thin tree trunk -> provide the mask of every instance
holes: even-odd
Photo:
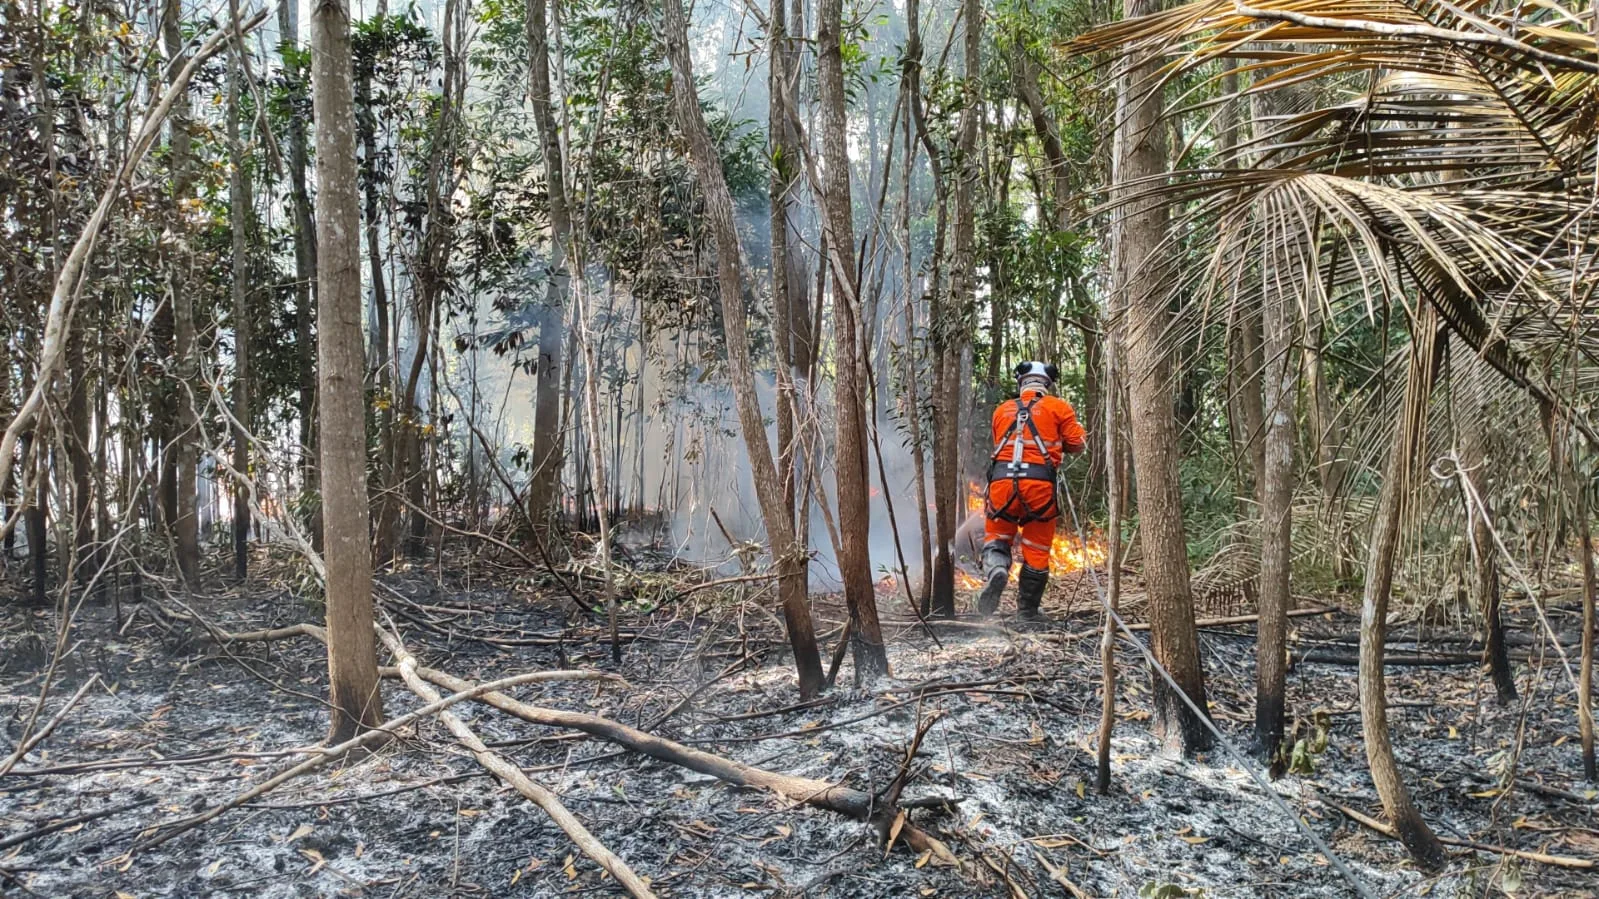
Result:
[[[1429,395],[1433,384],[1435,346],[1437,337],[1437,312],[1427,305],[1413,328],[1409,371],[1398,430],[1387,464],[1376,513],[1366,568],[1359,650],[1359,692],[1364,743],[1374,786],[1399,837],[1419,866],[1428,871],[1441,870],[1447,858],[1444,848],[1415,807],[1400,774],[1389,734],[1383,660],[1387,617],[1405,501],[1411,492],[1415,460],[1421,456]]]
[[[1324,326],[1319,308],[1313,303],[1306,326],[1303,379],[1309,394],[1308,408],[1318,471],[1323,498],[1332,527],[1333,573],[1340,582],[1351,580],[1350,558],[1340,500],[1347,464],[1343,457],[1342,429],[1327,381],[1323,359]]]
[[[954,175],[954,239],[947,298],[935,288],[930,324],[937,374],[935,378],[934,423],[934,474],[937,511],[937,536],[932,603],[934,614],[951,616],[955,613],[953,547],[958,514],[964,514],[965,504],[961,482],[960,426],[968,394],[963,363],[968,320],[966,315],[975,297],[975,232],[973,192],[978,173],[976,156],[978,118],[982,109],[977,84],[980,71],[981,4],[974,0],[962,0],[966,91],[955,156],[960,164]],[[917,121],[927,141],[925,122]],[[942,246],[935,236],[935,249],[941,253]],[[919,41],[916,58],[920,61]]]
[[[948,617],[955,615],[954,592],[953,540],[957,526],[954,499],[958,493],[956,473],[940,442],[945,373],[940,272],[945,241],[946,219],[942,165],[928,132],[920,81],[923,52],[921,43],[919,0],[907,0],[907,35],[903,74],[908,114],[906,141],[910,141],[913,130],[927,153],[935,206],[935,237],[925,292],[929,305],[926,339],[931,387],[929,402],[932,412],[931,450],[933,474],[932,525],[929,529],[927,496],[919,494],[922,524],[924,569],[921,608],[924,615],[936,614]],[[925,478],[925,450],[919,441],[916,445],[919,490]],[[907,294],[907,352],[912,350],[910,340],[915,328]],[[912,407],[917,419],[915,427],[920,432],[920,406]],[[913,368],[912,377],[920,377]]]
[[[196,513],[197,421],[195,388],[198,370],[194,313],[194,294],[187,284],[185,259],[180,255],[174,262],[170,283],[174,328],[173,353],[178,382],[175,429],[169,450],[174,476],[171,489],[176,493],[171,523],[180,574],[186,587],[193,589],[198,574],[199,560],[198,517]],[[191,138],[189,132],[189,105],[186,95],[179,97],[172,112],[169,142],[174,205],[181,206],[192,192]],[[177,0],[166,0],[162,21],[163,47],[174,73],[188,57],[181,31],[181,3]]]
[[[318,262],[320,444],[326,550],[327,622],[331,717],[329,742],[336,744],[383,722],[383,711],[376,664],[367,488],[363,344],[359,233],[360,223],[348,0],[321,0],[313,6],[312,53],[316,131]]]
[[[602,423],[600,418],[598,385],[599,373],[593,340],[592,313],[589,309],[583,279],[579,278],[574,315],[575,332],[581,344],[584,364],[584,429],[590,462],[590,488],[598,521],[599,537],[598,553],[601,564],[603,580],[603,598],[610,630],[612,661],[621,662],[621,648],[618,631],[618,612],[611,556],[611,531],[612,511],[607,492],[607,474],[602,438]]]
[[[1117,676],[1115,657],[1116,625],[1111,613],[1119,613],[1121,586],[1122,526],[1126,497],[1126,469],[1122,462],[1125,455],[1122,446],[1122,347],[1117,326],[1110,324],[1104,345],[1105,387],[1103,395],[1105,466],[1107,514],[1107,586],[1105,600],[1109,610],[1104,617],[1100,646],[1100,658],[1102,673],[1102,699],[1096,758],[1096,790],[1103,796],[1110,792],[1111,741],[1114,729]],[[1112,304],[1111,314],[1105,317],[1111,323],[1119,319],[1121,302],[1113,295],[1109,300]]]
[[[789,106],[795,99],[795,75],[791,66],[796,54],[788,33],[786,0],[772,0],[769,7],[769,127],[773,164],[769,188],[770,209],[769,224],[772,248],[770,273],[776,352],[778,463],[785,514],[798,533],[805,534],[804,522],[810,503],[799,485],[807,456],[803,448],[805,422],[801,411],[809,406],[803,393],[808,382],[806,365],[800,361],[805,352],[808,319],[802,278],[793,278],[796,264],[791,257],[791,229],[799,154],[789,117]],[[803,604],[808,593],[808,564],[800,563],[778,568],[789,576],[777,585],[784,605]]]
[[[529,92],[543,160],[550,227],[550,255],[543,306],[538,312],[539,340],[536,376],[532,468],[529,496],[531,519],[540,527],[547,527],[558,511],[558,476],[563,460],[560,423],[561,393],[561,358],[569,280],[566,260],[571,233],[571,216],[566,192],[564,159],[560,136],[553,113],[550,74],[549,31],[546,0],[527,0],[527,40],[529,48]]]
[[[382,180],[378,172],[377,120],[371,88],[372,68],[364,65],[357,75],[355,85],[357,128],[361,151],[360,164],[363,187],[363,231],[365,239],[369,287],[372,299],[371,328],[373,332],[370,342],[377,397],[380,401],[378,416],[378,483],[389,487],[378,494],[374,557],[381,564],[393,557],[401,502],[397,492],[398,478],[403,475],[407,446],[399,430],[409,426],[412,420],[402,412],[397,423],[396,361],[390,354],[396,336],[392,332],[393,315],[384,268],[384,257],[380,240]]]
[[[288,117],[288,180],[290,189],[295,268],[295,341],[299,391],[298,397],[300,460],[304,494],[308,497],[317,495],[316,438],[316,352],[313,328],[314,318],[316,263],[316,240],[306,176],[309,161],[304,118],[298,114]],[[290,85],[290,95],[297,103],[305,97],[306,74],[300,65],[298,53],[298,3],[288,2],[277,6],[282,65]],[[322,546],[321,515],[311,514],[309,520],[313,547],[320,550]]]
[[[701,107],[688,48],[686,17],[680,0],[664,0],[663,21],[666,52],[677,88],[673,93],[673,110],[688,147],[689,157],[704,198],[705,215],[717,247],[717,283],[727,348],[730,380],[751,465],[753,481],[780,583],[797,583],[795,567],[805,565],[805,548],[797,543],[783,500],[781,481],[765,432],[755,387],[743,290],[745,268],[729,189]],[[812,622],[804,596],[785,590],[782,597],[784,617],[795,656],[801,697],[817,696],[823,685],[823,675]]]
[[[1296,480],[1292,463],[1296,438],[1295,415],[1297,360],[1293,351],[1294,327],[1297,317],[1291,288],[1284,281],[1284,272],[1289,269],[1288,248],[1277,247],[1262,270],[1264,303],[1262,308],[1264,369],[1262,374],[1264,427],[1262,438],[1259,616],[1256,649],[1256,689],[1255,734],[1257,749],[1273,777],[1282,775],[1289,757],[1283,744],[1287,663],[1287,616],[1292,604],[1291,583],[1292,553],[1292,503]]]
[[[1162,279],[1158,259],[1166,224],[1165,207],[1147,200],[1128,204],[1121,220],[1114,283],[1129,304],[1126,337],[1132,452],[1154,657],[1200,711],[1208,708],[1192,605],[1178,461],[1179,448],[1172,389],[1172,362],[1164,341],[1171,318],[1167,286]],[[1122,195],[1166,174],[1166,154],[1160,120],[1159,62],[1152,54],[1139,54],[1120,84],[1125,114],[1117,124],[1125,130],[1118,160],[1117,183],[1140,185],[1117,190]],[[1153,681],[1155,732],[1168,750],[1190,756],[1210,748],[1211,736],[1201,720],[1159,675]],[[1128,19],[1159,10],[1156,0],[1126,0],[1125,12]]]
[[[1487,400],[1488,366],[1482,359],[1467,351],[1456,367],[1457,377],[1451,380],[1462,383],[1463,402],[1456,405],[1463,418],[1458,424],[1461,440],[1461,466],[1476,503],[1467,503],[1466,514],[1479,516],[1480,521],[1467,520],[1473,571],[1472,598],[1483,620],[1485,637],[1483,655],[1495,687],[1496,701],[1503,707],[1515,701],[1517,690],[1508,655],[1501,612],[1501,589],[1496,548],[1490,531],[1494,518],[1486,469],[1488,433],[1481,423],[1491,421]]]
[[[818,89],[822,120],[822,153],[825,166],[823,198],[830,233],[827,247],[833,256],[833,311],[835,354],[836,479],[840,542],[838,562],[851,622],[851,643],[857,681],[888,673],[888,662],[877,613],[869,550],[870,522],[870,480],[867,453],[863,332],[855,265],[850,173],[846,135],[846,116],[842,53],[842,0],[821,0],[818,10]]]
[[[1579,549],[1581,556],[1582,584],[1582,622],[1581,653],[1578,683],[1578,715],[1583,768],[1585,779],[1591,783],[1599,782],[1599,766],[1596,762],[1595,747],[1595,727],[1593,707],[1593,677],[1596,630],[1596,604],[1599,600],[1597,596],[1593,541],[1587,488],[1580,482],[1576,481]]]
[[[80,583],[84,574],[96,569],[96,536],[94,504],[94,466],[90,450],[91,434],[90,407],[91,375],[86,366],[83,331],[79,330],[70,335],[68,349],[68,393],[66,415],[68,429],[66,446],[71,465],[73,514],[72,525],[76,570],[67,575]]]
[[[248,539],[251,521],[249,490],[244,480],[249,474],[250,388],[250,363],[251,341],[247,284],[251,273],[247,238],[250,218],[251,191],[246,180],[244,151],[239,129],[240,66],[236,55],[230,57],[228,85],[228,135],[233,164],[230,176],[230,226],[232,233],[232,312],[234,331],[233,415],[236,422],[233,430],[232,465],[236,475],[233,490],[233,540],[235,577],[242,582],[248,576]]]

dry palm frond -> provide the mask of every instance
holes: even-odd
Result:
[[[1489,366],[1502,377],[1457,390],[1453,364],[1443,366],[1428,429],[1433,450],[1447,453],[1459,444],[1458,404],[1496,411],[1533,438],[1486,459],[1494,482],[1510,486],[1549,466],[1540,421],[1556,414],[1598,449],[1599,435],[1587,420],[1599,391],[1599,215],[1599,51],[1594,10],[1553,0],[1522,4],[1317,0],[1205,0],[1095,29],[1065,47],[1067,53],[1157,57],[1162,64],[1134,90],[1166,100],[1168,114],[1237,122],[1210,147],[1196,137],[1175,157],[1194,166],[1123,185],[1105,208],[1161,202],[1170,212],[1166,240],[1143,264],[1158,272],[1178,311],[1162,338],[1173,352],[1193,352],[1248,310],[1286,296],[1297,303],[1304,322],[1361,319],[1383,342],[1368,383],[1348,391],[1346,450],[1343,498],[1320,497],[1324,515],[1358,513],[1391,443],[1399,391],[1382,389],[1407,356],[1401,325],[1430,304],[1457,339],[1448,352]],[[1459,550],[1433,540],[1458,513],[1459,496],[1440,486],[1421,490],[1410,516],[1411,576],[1425,578],[1458,562]],[[1509,509],[1529,502],[1506,486],[1500,501]],[[1248,104],[1251,116],[1223,116],[1216,110]]]

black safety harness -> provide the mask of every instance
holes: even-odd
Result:
[[[1029,402],[1019,397],[1015,400],[1017,413],[1008,430],[995,445],[988,477],[989,481],[1012,480],[1013,488],[1009,499],[999,509],[987,502],[987,514],[990,518],[1009,522],[1019,526],[1038,521],[1049,520],[1058,516],[1058,506],[1052,490],[1047,505],[1037,509],[1030,507],[1022,497],[1020,481],[1027,480],[1047,481],[1053,485],[1056,480],[1056,468],[1049,464],[1023,461],[1024,439],[1029,436],[1043,458],[1050,458],[1042,437],[1031,415],[1033,407],[1045,394],[1037,392]],[[1010,448],[1010,460],[1002,460],[1002,455],[1008,444]]]

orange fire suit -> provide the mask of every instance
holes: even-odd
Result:
[[[1023,561],[1031,569],[1047,571],[1059,512],[1055,496],[1055,471],[1066,452],[1081,453],[1086,447],[1086,434],[1069,402],[1031,386],[1017,399],[999,403],[992,416],[993,451],[985,509],[985,539],[988,544],[1010,547],[1019,532]]]

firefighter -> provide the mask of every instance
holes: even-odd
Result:
[[[977,604],[981,614],[988,615],[996,611],[1008,580],[1015,542],[1020,539],[1022,566],[1018,579],[1017,610],[1021,618],[1041,619],[1040,603],[1049,575],[1050,554],[1059,514],[1056,497],[1056,474],[1064,453],[1082,453],[1086,447],[1085,433],[1068,401],[1050,393],[1058,378],[1057,366],[1031,360],[1015,367],[1019,397],[999,403],[992,415],[993,448],[985,506],[984,585]]]

